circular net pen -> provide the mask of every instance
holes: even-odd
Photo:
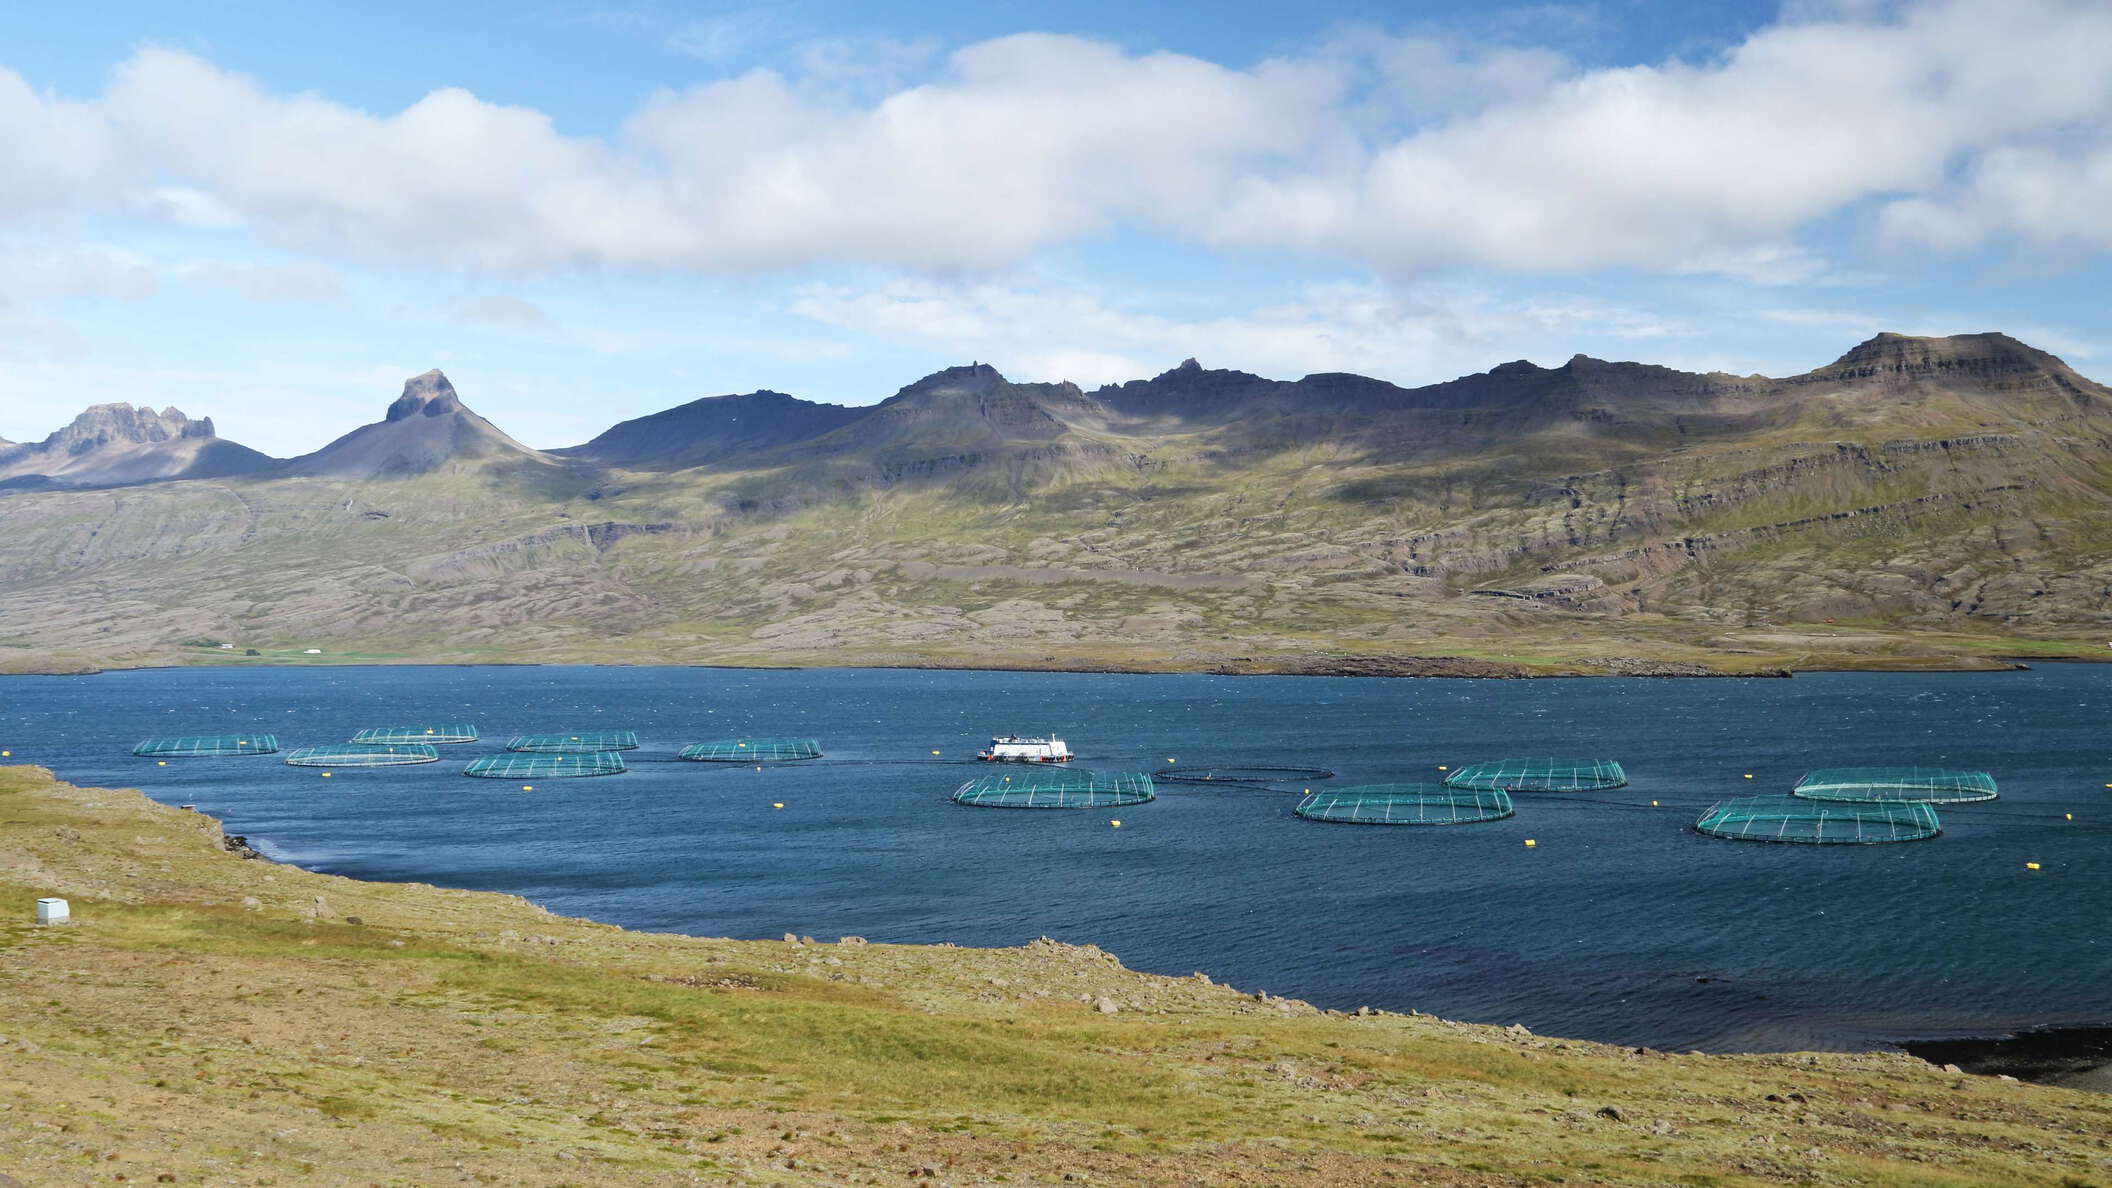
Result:
[[[342,768],[414,765],[435,762],[440,756],[432,745],[413,744],[347,743],[295,749],[286,756],[285,763],[296,766]]]
[[[681,759],[700,762],[725,762],[740,763],[805,760],[819,758],[822,753],[817,739],[744,739],[703,742],[684,747],[678,754]]]
[[[151,757],[221,757],[270,754],[278,751],[279,745],[275,735],[268,733],[239,734],[204,736],[175,736],[151,738],[142,741],[134,748],[133,755]]]
[[[1933,807],[1919,802],[1875,803],[1831,803],[1784,796],[1734,798],[1714,805],[1696,822],[1695,829],[1705,835],[1733,840],[1813,844],[1875,844],[1923,840],[1937,836],[1941,829]]]
[[[951,797],[954,803],[979,807],[1031,809],[1066,809],[1119,807],[1150,802],[1156,798],[1152,777],[1141,773],[1114,773],[1063,771],[1006,776],[994,775],[981,777],[963,784]]]
[[[1628,780],[1620,763],[1607,760],[1534,759],[1509,759],[1468,765],[1449,774],[1443,782],[1447,787],[1516,792],[1560,792],[1609,790],[1626,786]]]
[[[480,735],[475,726],[467,724],[442,724],[436,725],[395,726],[368,728],[357,731],[351,741],[358,743],[391,744],[457,744],[479,741]]]
[[[546,779],[613,775],[627,772],[627,766],[622,756],[614,752],[568,753],[509,753],[481,757],[465,767],[464,774],[472,777],[502,779]]]
[[[1297,816],[1310,820],[1349,824],[1423,826],[1471,824],[1513,817],[1515,809],[1508,793],[1500,789],[1459,789],[1427,784],[1384,784],[1336,789],[1306,795],[1294,810]]]
[[[631,731],[583,731],[585,732],[535,734],[516,736],[507,742],[507,751],[514,752],[561,753],[599,753],[637,749],[639,745],[637,735]]]
[[[1815,770],[1804,775],[1792,790],[1794,795],[1805,799],[1847,802],[1915,802],[1927,804],[1957,804],[1996,800],[1996,782],[1987,772],[1915,767],[1852,767]]]

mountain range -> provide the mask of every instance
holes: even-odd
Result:
[[[1881,333],[1825,366],[1787,378],[1700,373],[1578,356],[1552,369],[1521,361],[1423,388],[1338,372],[1284,381],[1185,362],[1155,377],[1089,390],[1067,383],[1015,383],[984,363],[938,371],[867,407],[819,403],[772,391],[711,397],[619,424],[581,445],[535,450],[470,410],[438,370],[410,379],[382,417],[299,459],[272,460],[177,412],[99,404],[42,443],[0,447],[0,665],[168,663],[228,641],[267,660],[315,646],[338,658],[905,663],[1402,672],[1755,671],[1833,665],[1993,665],[2002,654],[2088,655],[2112,590],[2112,391],[2013,337],[1990,333],[1933,339]]]

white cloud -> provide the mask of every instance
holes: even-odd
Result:
[[[1088,386],[1149,376],[1191,355],[1206,364],[1286,377],[1329,371],[1352,371],[1410,383],[1452,378],[1531,348],[1551,352],[1558,363],[1582,341],[1627,343],[1684,336],[1692,328],[1643,311],[1583,298],[1508,301],[1471,289],[1443,286],[1407,293],[1371,283],[1308,284],[1281,302],[1214,317],[1186,320],[1131,309],[1106,296],[1040,283],[899,281],[868,290],[812,285],[790,306],[793,313],[848,331],[927,341],[958,359],[987,358],[1018,379],[1069,380]]]
[[[505,329],[541,332],[556,329],[557,323],[548,312],[531,302],[506,295],[492,295],[465,301],[455,312],[459,320]]]
[[[1552,50],[1350,31],[1302,53],[1237,70],[1174,52],[1135,54],[1083,37],[1025,33],[966,46],[930,66],[928,45],[827,42],[786,58],[793,65],[653,95],[609,138],[565,135],[545,113],[443,87],[397,113],[368,113],[314,94],[280,94],[189,54],[147,48],[117,67],[101,97],[77,100],[42,94],[0,69],[0,221],[90,211],[220,229],[338,258],[496,271],[760,272],[857,261],[939,274],[1007,267],[1047,247],[1123,226],[1225,246],[1313,251],[1394,275],[1477,267],[1536,273],[1619,268],[1718,273],[1765,282],[1807,279],[1824,266],[1798,240],[1814,224],[1882,204],[1881,228],[1891,240],[1955,250],[2003,237],[2112,250],[2101,211],[2112,194],[2112,151],[2098,132],[2112,121],[2112,7],[2095,0],[1952,0],[1876,5],[1810,2],[1711,61],[1584,71]],[[754,15],[691,29],[699,52],[757,36]]]
[[[1779,251],[1802,227],[1875,197],[1941,188],[1954,161],[2078,123],[2112,119],[2112,76],[2094,66],[2112,46],[2112,7],[2069,0],[2018,0],[2000,5],[1958,0],[1912,7],[1897,21],[1840,20],[1783,25],[1761,31],[1716,63],[1602,70],[1576,77],[1535,98],[1417,132],[1377,151],[1359,182],[1345,189],[1335,178],[1258,178],[1213,229],[1219,241],[1263,245],[1294,241],[1403,271],[1472,264],[1526,271],[1578,271],[1621,266],[1681,270],[1757,251]]]
[[[331,303],[343,296],[343,285],[334,270],[312,262],[298,262],[279,264],[244,264],[210,261],[190,266],[188,271],[200,278],[260,303],[302,302]]]

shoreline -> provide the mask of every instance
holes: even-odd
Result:
[[[845,670],[1055,673],[1087,675],[1271,677],[1356,677],[1400,679],[1586,680],[1599,679],[1792,679],[1802,673],[1982,674],[2029,671],[2033,664],[2112,664],[2112,652],[2105,655],[1956,657],[1956,664],[1796,664],[1739,670],[1713,668],[1694,662],[1628,658],[1575,661],[1576,669],[1530,666],[1513,662],[1455,656],[1357,656],[1290,664],[1235,667],[1217,661],[1173,668],[1110,663],[988,664],[943,661],[882,663],[749,663],[636,660],[571,660],[370,658],[354,661],[270,657],[249,663],[201,662],[96,663],[77,666],[0,670],[0,676],[91,676],[114,672],[181,670],[316,669],[399,667],[689,668],[729,671],[832,671]]]
[[[550,913],[514,895],[352,879],[244,857],[213,819],[128,791],[77,787],[19,765],[0,769],[0,886],[6,894],[9,1012],[0,1096],[0,1166],[27,1182],[213,1182],[562,1183],[605,1185],[952,1183],[1231,1184],[1342,1188],[1388,1182],[1466,1187],[1559,1180],[1587,1167],[1595,1184],[1923,1181],[1935,1166],[1965,1182],[2057,1187],[2101,1174],[2112,1096],[1953,1074],[1901,1052],[1698,1055],[1622,1047],[1382,1010],[1326,1011],[1292,998],[1126,969],[1112,953],[1043,939],[1002,950],[785,939],[736,941],[634,931]],[[41,928],[26,922],[31,898],[70,899],[70,923]]]
[[[1936,1067],[1956,1066],[1965,1073],[2112,1094],[2112,1021],[2105,1024],[2014,1025],[1983,1035],[1879,1040],[1876,1047],[1815,1050],[1846,1055],[1874,1051],[1903,1053]],[[194,816],[217,832],[230,854],[325,879],[368,882],[313,867],[269,852],[270,841],[227,832],[222,819],[194,809],[177,809],[135,789],[135,794],[155,806]],[[766,938],[745,938],[682,932],[646,933],[591,916],[572,918],[630,935],[668,935],[706,942],[745,944],[768,943]],[[1006,948],[965,945],[950,940],[914,940],[889,943],[912,949],[1003,952]],[[1809,1054],[1815,1049],[1771,1047],[1727,1049],[1708,1053],[1717,1056],[1793,1056]],[[519,899],[539,910],[555,914],[551,907],[512,892],[490,892],[417,882],[387,885],[433,886],[451,894],[495,894]],[[1450,1026],[1501,1027],[1500,1023],[1440,1018]],[[1399,1013],[1432,1018],[1413,1008],[1401,1008]],[[1330,1014],[1343,1014],[1343,1008],[1318,1008]],[[1573,1037],[1583,1043],[1609,1043],[1584,1037]]]
[[[1896,1045],[1906,1053],[1939,1066],[1954,1066],[1976,1075],[2004,1077],[2041,1084],[2112,1094],[2112,1026],[2021,1028],[1996,1036],[1903,1041]]]

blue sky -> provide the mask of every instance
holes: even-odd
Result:
[[[2004,328],[2103,378],[2112,374],[2105,258],[2112,236],[2112,8],[2092,0],[1803,0],[1790,4],[1607,2],[1529,5],[1223,2],[1206,4],[108,4],[1,10],[0,438],[40,439],[92,401],[175,404],[258,449],[297,454],[377,416],[406,375],[442,366],[471,404],[532,445],[570,445],[617,421],[705,395],[769,387],[816,399],[865,404],[938,367],[980,358],[1019,378],[1099,383],[1151,374],[1186,357],[1280,376],[1346,369],[1421,384],[1522,357],[1553,365],[1575,353],[1781,375],[1821,364],[1880,328],[1932,334]]]

